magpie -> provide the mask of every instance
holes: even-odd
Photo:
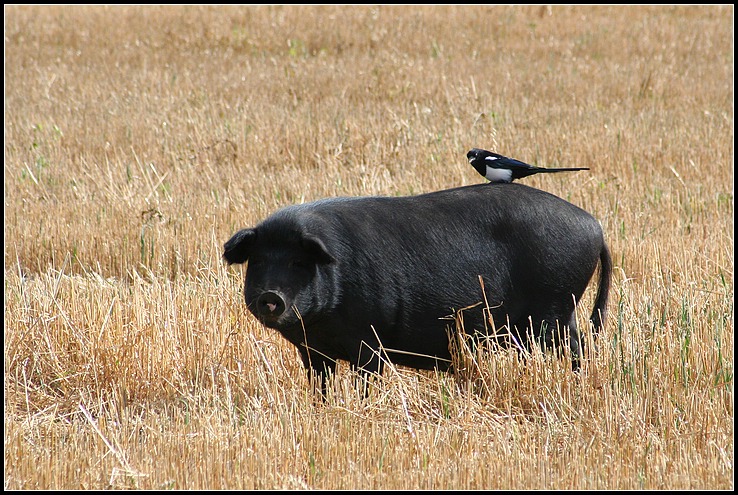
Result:
[[[515,159],[509,158],[483,149],[473,148],[467,153],[467,157],[470,163],[478,172],[492,183],[509,183],[514,180],[538,173],[547,173],[567,171],[574,171],[589,170],[589,168],[543,168],[530,165]]]

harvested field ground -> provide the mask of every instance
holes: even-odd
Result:
[[[5,6],[4,251],[4,488],[9,489],[732,489],[734,485],[734,6],[593,7],[551,6],[295,6],[217,7]],[[567,360],[537,354],[522,364],[512,352],[464,353],[465,371],[454,375],[390,367],[365,401],[359,399],[349,367],[340,365],[328,402],[316,402],[294,347],[248,314],[243,299],[243,269],[222,262],[222,244],[240,228],[252,226],[279,207],[329,196],[415,194],[483,181],[464,158],[471,147],[482,147],[544,167],[591,167],[591,171],[535,176],[520,181],[555,194],[587,210],[601,222],[615,261],[608,322],[580,375],[574,375]],[[595,298],[591,286],[578,310],[582,328]]]

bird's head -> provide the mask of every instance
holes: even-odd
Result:
[[[484,154],[485,154],[485,150],[483,150],[478,148],[474,148],[467,152],[467,157],[470,163],[471,163],[476,160],[481,159],[482,159]]]

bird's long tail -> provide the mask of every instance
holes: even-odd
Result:
[[[536,168],[536,172],[545,172],[543,173],[557,172],[574,171],[591,170],[588,168],[541,168]]]

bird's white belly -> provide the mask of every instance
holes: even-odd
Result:
[[[510,169],[506,169],[494,168],[487,165],[485,177],[492,182],[512,182],[512,172]]]

